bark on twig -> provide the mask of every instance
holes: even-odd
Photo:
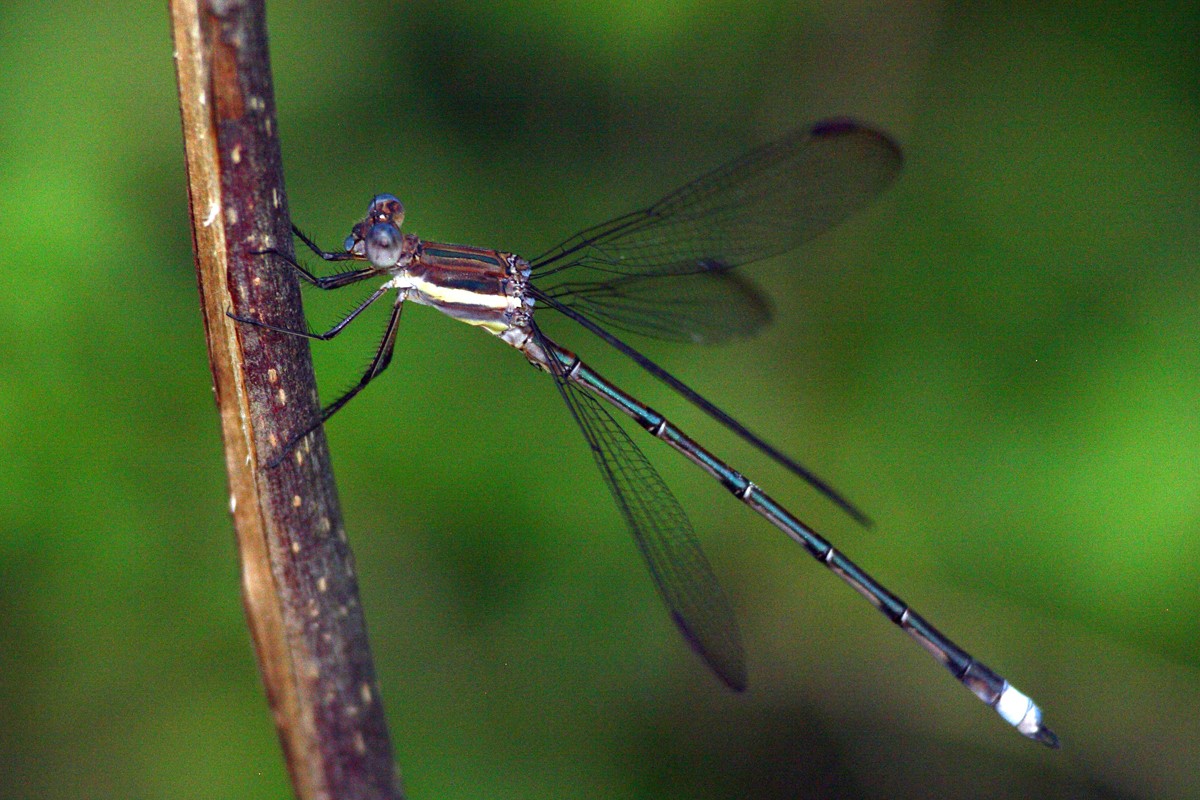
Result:
[[[312,435],[276,469],[262,466],[292,434],[314,418],[320,407],[306,341],[236,323],[226,317],[226,310],[295,328],[304,326],[297,282],[287,270],[252,252],[269,246],[291,251],[290,225],[282,177],[262,3],[251,0],[171,0],[171,10],[186,156],[194,247],[205,330],[225,446],[231,505],[241,558],[244,603],[268,697],[298,798],[401,798],[358,594],[352,555],[347,544],[323,432]]]

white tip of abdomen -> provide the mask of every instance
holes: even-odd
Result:
[[[1057,736],[1042,724],[1042,711],[1030,698],[1005,681],[1003,690],[994,707],[998,714],[1025,736],[1055,748],[1060,745]]]

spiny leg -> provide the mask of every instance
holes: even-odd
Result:
[[[384,371],[391,362],[400,318],[405,296],[401,294],[395,305],[383,337],[370,364],[357,384],[324,408],[317,419],[303,430],[289,439],[278,454],[268,462],[268,468],[278,466],[297,444],[319,427],[360,392],[376,377]]]
[[[250,252],[255,255],[273,255],[278,257],[295,270],[302,280],[311,285],[324,290],[336,289],[380,274],[379,270],[372,266],[347,271],[324,277],[316,275],[302,265],[291,255],[272,247]],[[355,260],[362,260],[362,256],[344,251],[324,251],[297,227],[293,224],[292,232],[298,238],[315,254],[324,260],[336,262]]]
[[[339,261],[360,259],[362,256],[357,256],[347,251],[326,251],[321,248],[297,227],[293,223],[292,228],[293,234],[298,238],[316,255],[326,261]]]
[[[227,316],[236,321],[286,334],[314,340],[328,341],[336,336],[375,301],[385,294],[389,288],[385,285],[374,292],[362,303],[336,324],[329,330],[323,333],[316,333],[278,326],[247,317],[236,315],[230,311],[226,311]]]
[[[274,248],[267,249],[251,251],[255,255],[273,255],[279,258],[289,265],[299,276],[302,280],[310,285],[323,290],[337,289],[382,274],[374,267],[365,267],[338,273],[328,276],[317,276],[298,262],[293,256]],[[356,259],[357,257],[347,253],[346,258],[328,259],[337,261]]]

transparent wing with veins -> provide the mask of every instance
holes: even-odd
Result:
[[[557,386],[586,439],[596,463],[643,556],[658,591],[683,637],[725,684],[740,692],[746,685],[745,656],[734,612],[697,540],[688,517],[659,474],[599,400],[568,379],[560,370],[551,370]]]
[[[833,120],[799,130],[756,149],[742,157],[681,187],[647,208],[614,219],[581,232],[531,262],[537,280],[569,271],[576,282],[580,273],[592,271],[600,281],[611,275],[663,276],[725,271],[746,263],[788,251],[849,217],[886,188],[898,174],[903,160],[899,148],[887,135],[849,120]]]

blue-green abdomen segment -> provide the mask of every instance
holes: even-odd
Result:
[[[886,617],[908,634],[974,694],[1026,737],[1056,747],[1058,738],[1041,723],[1041,711],[1029,698],[1014,688],[1002,677],[964,651],[886,588],[744,476],[713,455],[658,413],[610,383],[568,351],[545,339],[550,348],[546,356],[558,360],[557,372],[618,409],[652,434],[667,443],[720,482],[747,505],[802,546],[815,558],[862,595]]]

